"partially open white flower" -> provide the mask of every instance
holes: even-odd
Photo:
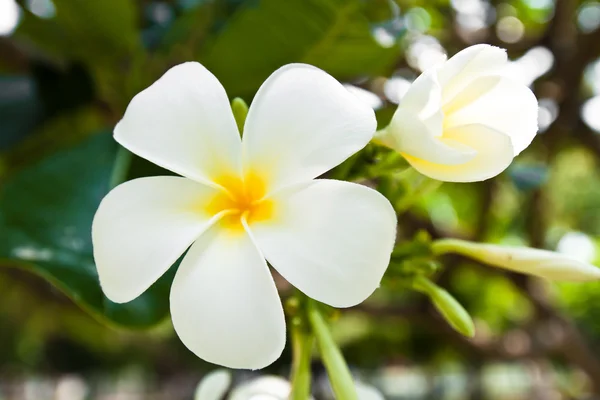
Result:
[[[528,87],[502,75],[507,64],[506,50],[487,45],[474,45],[458,53],[440,66],[429,69],[415,80],[402,100],[388,127],[377,133],[376,137],[379,142],[400,152],[414,168],[423,174],[438,180],[456,182],[481,181],[495,176],[508,167],[516,155],[529,146],[536,134],[538,109],[537,99]]]
[[[92,227],[94,255],[102,288],[109,299],[119,303],[131,301],[145,291],[187,250],[172,285],[170,299],[173,324],[183,343],[200,358],[228,367],[253,369],[265,367],[278,358],[285,345],[285,323],[282,305],[265,259],[286,279],[310,297],[336,307],[350,307],[363,301],[377,288],[386,269],[395,238],[396,219],[392,206],[380,193],[359,184],[316,178],[368,144],[376,128],[375,113],[324,71],[308,65],[295,64],[282,67],[268,78],[256,95],[248,113],[241,141],[225,90],[209,71],[198,63],[185,63],[173,68],[134,98],[115,130],[115,139],[128,150],[184,177],[163,176],[134,179],[115,188],[102,200]]]
[[[286,379],[276,376],[262,376],[239,385],[233,389],[228,397],[228,400],[288,400],[291,390],[291,384]],[[194,400],[224,400],[224,397],[231,384],[231,374],[226,370],[217,370],[208,374],[197,386]],[[378,390],[371,386],[359,382],[355,382],[358,400],[384,400],[383,396]],[[311,396],[308,400],[313,400]]]
[[[477,243],[454,239],[443,239],[433,243],[432,249],[436,254],[451,253],[457,253],[493,266],[557,281],[590,281],[600,279],[600,268],[580,261],[572,257],[563,254],[545,250],[531,248]]]

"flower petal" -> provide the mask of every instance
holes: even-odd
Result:
[[[198,385],[195,391],[194,400],[224,400],[224,396],[231,384],[231,374],[228,370],[222,369],[217,369],[206,375]]]
[[[416,158],[432,163],[448,165],[457,165],[466,163],[475,157],[476,153],[474,149],[451,140],[443,139],[434,136],[423,121],[418,118],[413,112],[402,107],[398,107],[389,126],[385,130],[378,132],[377,137],[379,142],[401,153],[405,156]]]
[[[509,246],[475,243],[461,240],[445,239],[433,244],[433,249],[437,254],[452,253],[461,254],[487,264],[513,271],[529,274],[556,281],[588,281],[600,279],[600,268],[580,261],[571,257],[558,253],[550,251],[524,247]]]
[[[396,223],[395,213],[389,201],[378,192],[362,185],[332,180],[316,180],[293,190],[280,192],[273,200],[278,206],[273,220],[251,224],[250,228],[255,236],[257,244],[273,267],[287,280],[310,297],[335,307],[349,307],[362,302],[377,288],[388,265],[395,239]]]
[[[404,108],[420,116],[420,118],[425,119],[436,113],[441,109],[442,101],[442,89],[438,81],[437,74],[437,68],[431,68],[420,75],[412,84],[400,103],[400,107]]]
[[[528,147],[537,133],[538,103],[536,98],[532,91],[524,85],[506,78],[502,78],[496,84],[481,97],[446,116],[445,127],[451,127],[468,124],[482,124],[501,132],[510,137],[513,145],[515,156]],[[498,77],[482,77],[473,82],[464,91],[476,91],[483,87],[490,86],[493,81],[497,81]]]
[[[476,155],[468,162],[456,165],[451,165],[432,162],[405,154],[403,155],[411,165],[421,173],[434,179],[451,182],[469,182],[485,180],[497,175],[509,166],[513,158],[513,150],[510,138],[502,133],[483,125],[475,124],[455,127],[444,132],[444,139],[465,145],[477,151]]]
[[[110,192],[102,201],[94,217],[92,228],[92,237],[95,260],[102,288],[107,297],[115,302],[121,303],[131,301],[142,293],[166,271],[202,233],[211,223],[211,217],[197,206],[216,194],[214,189],[185,178],[175,177],[149,177],[137,179],[121,184]]]
[[[174,280],[170,297],[172,318],[175,330],[184,344],[199,357],[210,362],[232,368],[257,369],[265,367],[275,361],[282,353],[285,343],[285,323],[283,309],[274,282],[264,259],[246,233],[232,234],[216,226],[207,232],[192,246],[182,262]]]
[[[115,139],[122,145],[134,153],[162,167],[192,179],[207,183],[221,175],[239,171],[241,143],[237,128],[225,90],[214,76],[200,64],[195,62],[188,62],[172,68],[152,85],[134,97],[129,105],[123,118],[115,128]]]
[[[466,107],[479,99],[494,88],[498,84],[504,79],[500,76],[484,76],[486,77],[481,77],[474,80],[452,99],[443,105],[443,111],[446,116],[449,116],[453,113],[461,109]]]
[[[484,44],[479,44],[467,48],[456,54],[443,64],[438,73],[439,82],[443,89],[443,98],[445,102],[450,100],[475,79],[483,75],[489,75],[496,74],[501,71],[507,64],[507,57],[505,49]]]
[[[376,128],[376,121],[373,110],[362,102],[327,73],[313,66],[302,64],[290,64],[274,72],[260,88],[251,105],[244,128],[243,149],[245,160],[245,167],[262,176],[268,176],[271,190],[281,187],[310,180],[334,167],[362,148],[371,140]]]

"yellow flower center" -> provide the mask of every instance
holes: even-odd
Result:
[[[217,194],[208,203],[206,210],[211,216],[227,210],[227,213],[220,221],[221,226],[230,230],[240,232],[244,230],[242,220],[245,220],[249,225],[253,222],[265,220],[271,218],[273,211],[273,200],[265,198],[266,192],[266,186],[264,180],[252,173],[248,173],[242,178],[232,175],[223,176],[213,181],[224,189]]]

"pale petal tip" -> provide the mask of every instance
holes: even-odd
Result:
[[[113,303],[122,304],[127,303],[139,297],[143,293],[134,293],[123,289],[116,284],[108,283],[106,278],[99,277],[101,278],[99,280],[102,291],[107,298]]]
[[[590,264],[582,264],[585,265],[585,269],[581,271],[582,273],[581,277],[587,281],[591,281],[600,280],[600,268]]]

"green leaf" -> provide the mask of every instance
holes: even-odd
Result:
[[[42,19],[29,12],[25,12],[21,22],[16,32],[16,36],[24,37],[35,43],[40,48],[57,57],[72,57],[89,62],[100,62],[106,60],[111,60],[129,53],[139,46],[139,38],[137,26],[137,15],[136,6],[133,0],[104,0],[100,1],[78,0],[54,0],[57,15],[51,19]]]
[[[29,77],[23,76],[0,76],[0,119],[2,123],[0,130],[0,150],[6,149],[19,141],[32,131],[42,117],[42,111],[43,107],[38,95],[37,85],[34,80]]]
[[[111,324],[139,328],[152,326],[164,319],[168,313],[168,293],[173,270],[159,281],[141,297],[125,305],[118,305],[108,300],[102,293],[93,260],[91,237],[90,233],[93,216],[102,198],[108,191],[117,146],[109,133],[95,135],[69,150],[58,152],[18,172],[4,182],[0,194],[0,257],[2,264],[25,269],[41,276],[56,286],[83,308],[99,318]]]
[[[12,147],[36,132],[42,124],[57,115],[67,115],[69,111],[80,109],[92,102],[94,89],[91,79],[80,65],[74,65],[58,70],[43,63],[31,63],[32,76],[20,75],[0,75],[0,120],[2,124],[0,128],[0,152]],[[59,136],[73,130],[72,126],[58,133],[54,140],[60,140]]]
[[[397,47],[385,48],[379,45],[372,36],[370,24],[364,13],[364,2],[357,0],[262,0],[245,2],[234,14],[225,26],[209,43],[200,56],[200,60],[209,69],[214,72],[228,90],[229,95],[250,98],[266,78],[279,67],[287,63],[300,62],[312,64],[324,69],[339,79],[350,79],[365,75],[384,74],[400,55]]]

